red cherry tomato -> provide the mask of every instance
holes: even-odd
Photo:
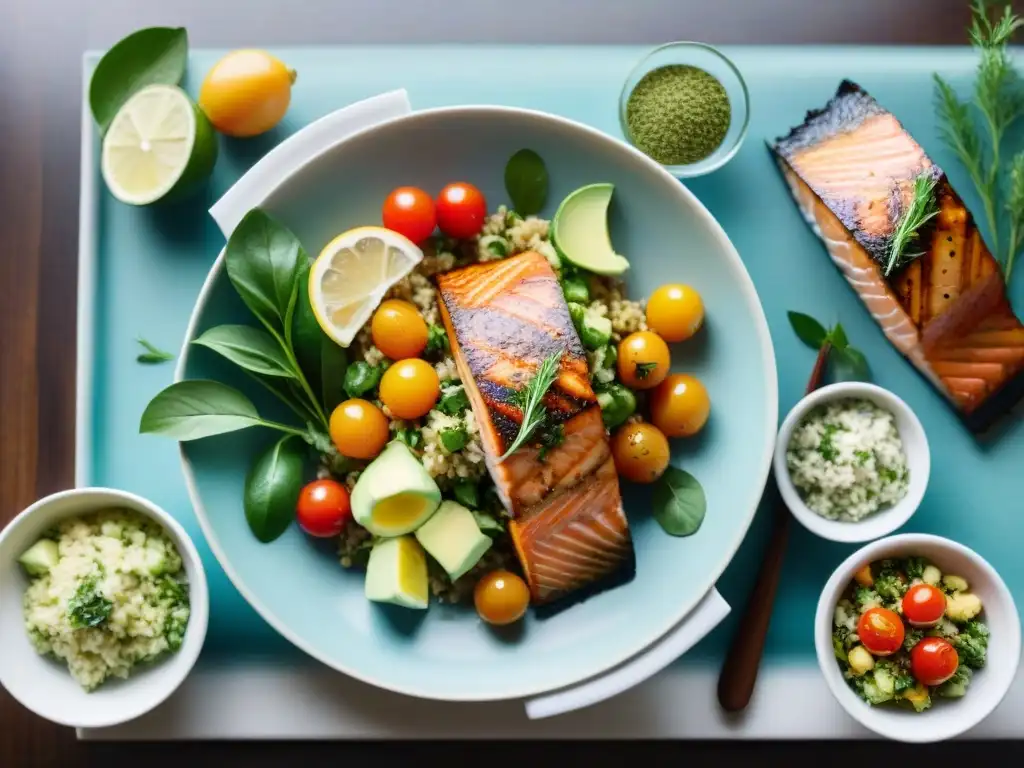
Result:
[[[911,652],[911,670],[914,677],[923,684],[929,686],[939,685],[950,679],[956,672],[959,662],[958,655],[955,649],[947,640],[937,637],[926,637],[916,644]]]
[[[901,618],[895,612],[883,608],[875,607],[864,612],[858,621],[857,633],[863,646],[872,654],[878,656],[888,656],[901,648],[905,635],[905,631]]]
[[[385,200],[382,212],[383,227],[399,233],[415,243],[420,243],[432,234],[438,221],[434,203],[428,193],[415,187],[399,187],[392,191]]]
[[[469,183],[453,183],[446,186],[439,195],[436,202],[437,222],[442,232],[451,237],[461,239],[471,238],[479,233],[483,227],[487,212],[486,201],[479,189]]]
[[[917,627],[930,627],[937,624],[945,612],[946,602],[944,595],[937,587],[923,583],[912,586],[902,598],[902,611],[904,616],[911,625]]]
[[[301,528],[311,536],[324,538],[338,535],[344,528],[351,515],[351,511],[349,493],[344,485],[332,479],[319,479],[308,484],[301,490],[297,505],[297,519]]]

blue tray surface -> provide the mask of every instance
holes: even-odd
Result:
[[[206,210],[244,171],[279,141],[307,123],[346,104],[393,88],[406,88],[414,108],[491,103],[544,110],[583,122],[620,138],[616,102],[626,74],[646,49],[633,47],[500,47],[442,46],[277,50],[276,54],[300,72],[289,113],[280,127],[250,141],[221,139],[221,156],[209,187],[192,200],[140,210],[116,202],[101,186],[98,206],[96,299],[90,484],[119,487],[145,495],[174,513],[197,541],[210,577],[211,617],[205,656],[216,664],[251,655],[291,664],[305,657],[268,627],[236,592],[205,545],[182,481],[176,444],[137,433],[139,416],[150,397],[173,379],[173,365],[145,366],[135,363],[137,334],[169,350],[180,345],[197,293],[224,240]],[[948,175],[972,209],[980,210],[965,173],[939,141],[932,104],[931,72],[940,71],[961,89],[969,86],[976,60],[968,50],[940,48],[747,48],[725,48],[743,73],[750,89],[752,121],[746,143],[736,157],[721,171],[687,183],[722,224],[739,251],[757,287],[769,321],[779,364],[780,418],[800,398],[814,355],[797,341],[786,322],[787,310],[805,311],[826,322],[842,320],[853,343],[868,355],[876,382],[905,398],[922,419],[933,449],[932,479],[923,506],[905,530],[930,532],[957,539],[989,558],[1017,596],[1024,595],[1024,559],[1019,557],[1019,477],[1024,457],[1024,428],[1018,411],[998,440],[981,443],[968,434],[942,400],[889,345],[798,214],[763,143],[802,121],[805,111],[823,105],[843,77],[853,78],[893,111]],[[820,589],[835,566],[855,548],[822,541],[795,527],[766,648],[768,664],[794,660],[813,664],[812,619]],[[766,536],[768,515],[762,508],[742,548],[718,585],[735,613],[679,664],[719,661],[753,581]],[[193,51],[185,86],[194,95],[203,75],[222,51]],[[1024,307],[1024,281],[1017,280],[1013,298]]]

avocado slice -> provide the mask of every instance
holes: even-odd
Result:
[[[598,183],[582,187],[569,194],[561,203],[553,219],[551,229],[553,242],[560,256],[577,267],[602,275],[620,275],[629,268],[628,260],[614,251],[610,239],[607,220],[607,213],[615,185],[608,183]]]
[[[412,536],[400,536],[380,541],[374,545],[369,558],[364,586],[364,593],[367,599],[376,602],[388,603],[414,609],[426,609],[428,605],[428,573],[426,557],[422,548]]]
[[[58,545],[55,541],[48,539],[41,539],[33,545],[20,556],[18,561],[29,576],[38,577],[46,575],[59,561]]]
[[[413,532],[433,515],[441,501],[441,491],[422,464],[404,443],[394,439],[384,450],[360,475],[351,494],[351,503],[354,520],[378,537],[394,537]]]
[[[481,532],[471,511],[455,501],[446,500],[442,502],[436,513],[415,532],[416,538],[427,552],[444,568],[453,582],[473,568],[492,544],[492,539]]]

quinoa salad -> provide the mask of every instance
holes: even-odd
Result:
[[[181,557],[165,531],[148,517],[126,510],[109,510],[63,521],[22,555],[20,562],[32,580],[23,598],[25,628],[36,650],[66,663],[73,678],[90,692],[109,678],[127,678],[137,664],[152,662],[181,648],[191,611]]]
[[[843,399],[814,409],[794,429],[786,454],[787,467],[794,485],[809,508],[826,519],[855,523],[880,510],[892,507],[906,495],[909,487],[909,471],[906,454],[892,413],[865,399]]]

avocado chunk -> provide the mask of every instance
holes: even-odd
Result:
[[[57,565],[59,558],[58,546],[56,542],[49,539],[41,539],[33,545],[20,556],[19,562],[29,576],[38,577],[46,575],[51,569]]]
[[[577,267],[601,275],[620,275],[629,268],[628,260],[615,252],[612,246],[608,229],[608,209],[615,186],[607,182],[583,186],[569,194],[560,205],[553,219],[551,229],[553,242],[560,256]]]
[[[365,597],[371,601],[398,605],[403,607],[422,610],[428,608],[428,575],[426,557],[422,548],[412,536],[401,536],[380,541],[374,545],[369,557],[364,586]]]
[[[476,565],[484,554],[491,547],[492,539],[481,532],[471,511],[455,501],[443,501],[436,513],[415,532],[416,538],[427,552],[445,569],[451,580],[455,581]]]
[[[354,520],[378,537],[394,537],[413,532],[433,515],[441,501],[441,491],[423,465],[403,442],[396,439],[386,446],[383,452],[367,466],[357,481],[351,495],[351,503]]]

